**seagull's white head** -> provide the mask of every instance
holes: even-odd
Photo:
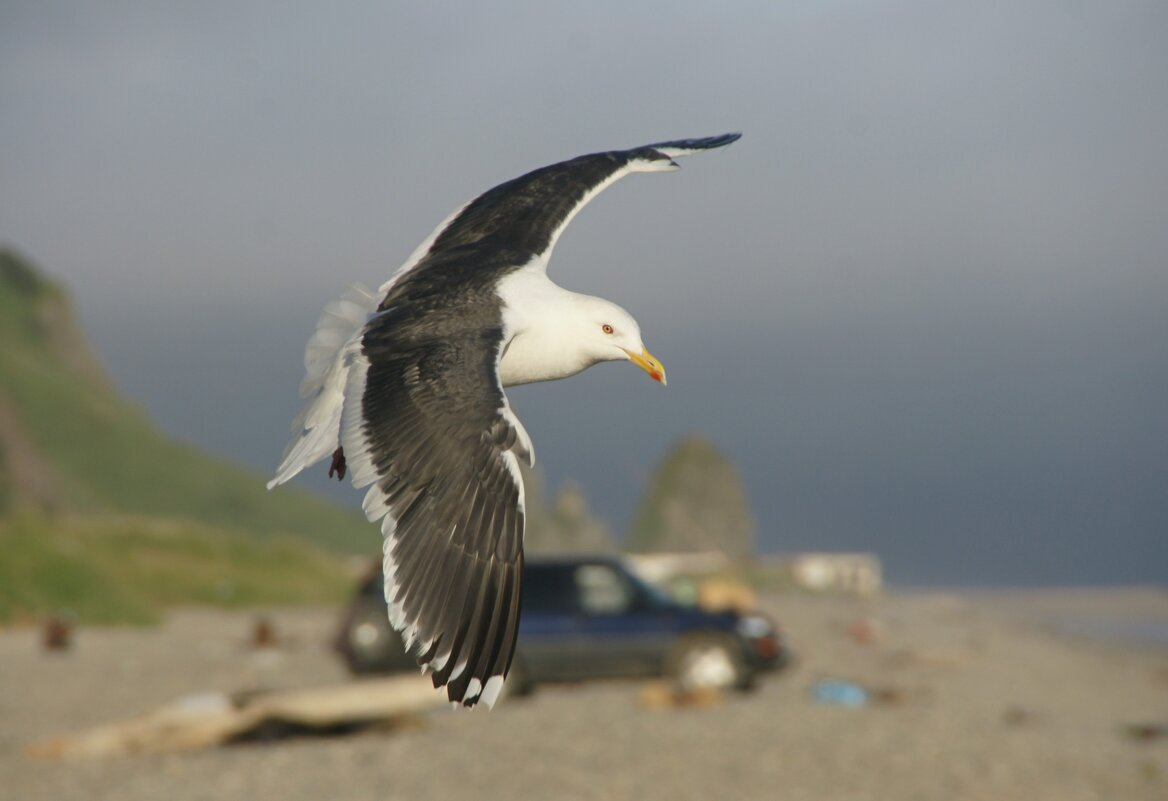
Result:
[[[576,318],[573,324],[576,340],[582,350],[587,353],[591,363],[606,361],[627,360],[641,368],[654,380],[665,386],[666,378],[663,364],[644,347],[639,326],[631,314],[616,304],[600,298],[579,295]]]
[[[512,336],[500,360],[500,379],[504,386],[566,378],[600,362],[626,360],[640,367],[652,378],[663,385],[667,382],[663,365],[644,347],[639,326],[634,318],[620,306],[604,299],[565,290],[551,283],[541,272],[522,270],[500,283],[500,295],[504,303],[504,324]]]

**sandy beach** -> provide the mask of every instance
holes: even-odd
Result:
[[[125,801],[489,798],[526,799],[952,799],[1055,801],[1168,798],[1168,736],[1134,737],[1130,725],[1168,723],[1168,648],[1083,636],[1064,620],[1093,620],[1093,630],[1107,630],[1107,620],[1168,623],[1168,592],[1158,589],[989,593],[894,592],[872,600],[794,595],[765,598],[764,606],[782,625],[799,657],[796,666],[763,682],[759,690],[706,706],[647,708],[644,683],[616,682],[540,689],[532,698],[507,700],[491,712],[438,709],[408,726],[339,736],[287,739],[163,755],[80,760],[39,760],[26,755],[29,744],[133,716],[181,697],[203,692],[306,686],[348,680],[327,645],[335,617],[333,610],[274,610],[265,612],[274,623],[278,646],[259,650],[248,643],[256,614],[187,610],[176,612],[158,629],[81,629],[69,651],[46,653],[34,629],[0,631],[0,796],[6,799],[117,799]],[[852,708],[818,702],[810,689],[823,677],[854,681],[870,691],[869,704]]]

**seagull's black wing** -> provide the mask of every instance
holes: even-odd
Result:
[[[609,151],[585,155],[538,169],[494,187],[458,209],[419,246],[398,272],[398,276],[417,268],[433,268],[432,257],[469,246],[486,249],[504,249],[514,254],[519,267],[538,259],[544,268],[560,235],[577,213],[594,197],[621,177],[633,172],[666,171],[676,169],[675,158],[729,145],[741,137],[738,132],[719,136],[663,142],[625,150]],[[392,281],[381,288],[384,293],[391,287]]]
[[[530,441],[509,407],[498,378],[498,362],[503,333],[497,304],[468,302],[457,309],[428,309],[399,296],[399,304],[375,317],[366,327],[349,376],[342,441],[355,485],[373,484],[363,505],[371,521],[383,517],[385,588],[391,623],[403,633],[437,686],[446,685],[450,700],[467,705],[494,702],[510,664],[516,642],[523,557],[524,506],[518,459],[530,460]]]

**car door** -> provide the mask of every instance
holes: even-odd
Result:
[[[537,564],[528,565],[523,580],[523,602],[517,651],[517,658],[530,679],[537,682],[562,680],[576,678],[580,671],[579,664],[587,657],[587,645],[581,631],[581,612],[578,591],[575,584],[573,564]]]

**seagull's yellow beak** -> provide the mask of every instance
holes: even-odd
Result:
[[[664,368],[660,361],[650,353],[647,349],[643,349],[639,354],[632,351],[626,350],[630,361],[642,369],[654,380],[665,386],[667,382]]]

